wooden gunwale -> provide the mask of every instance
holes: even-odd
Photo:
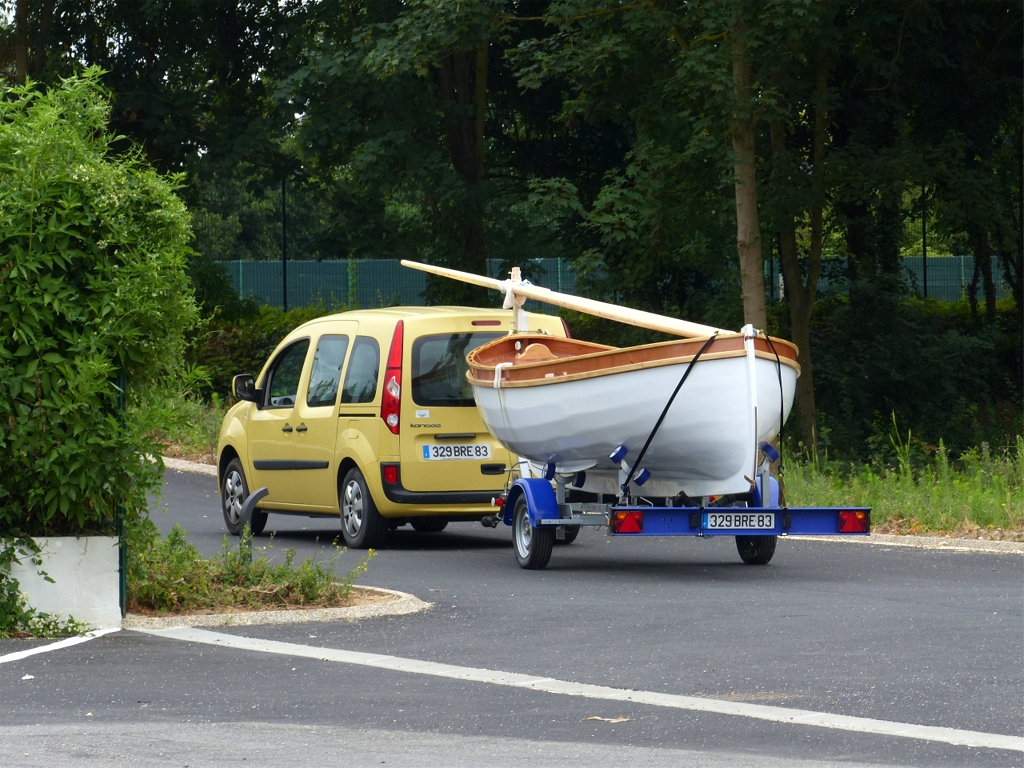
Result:
[[[612,348],[581,355],[569,356],[536,362],[514,364],[502,369],[501,387],[528,387],[605,376],[624,372],[689,363],[707,340],[698,338],[652,344],[626,348]],[[518,334],[490,342],[470,352],[467,358],[470,369],[466,374],[471,383],[480,386],[493,387],[496,363],[513,360],[502,360],[506,355],[487,355],[497,348],[512,344],[511,339],[522,341],[524,346],[533,343],[549,343],[553,338],[535,334]],[[718,337],[701,357],[701,362],[745,356],[742,333]],[[780,362],[796,370],[798,376],[801,369],[796,361],[797,347],[792,342],[772,337]],[[776,362],[775,354],[763,336],[755,338],[755,357]],[[673,354],[671,349],[680,347],[692,349],[691,354]],[[481,358],[493,359],[495,364],[484,363]],[[625,359],[617,362],[616,357]]]

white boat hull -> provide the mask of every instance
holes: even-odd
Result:
[[[761,357],[737,356],[696,362],[641,463],[653,476],[637,493],[652,496],[675,496],[681,491],[693,497],[749,492],[756,469],[758,443],[772,440],[787,417],[792,407],[798,370]],[[534,386],[496,388],[472,383],[477,406],[490,433],[514,453],[535,463],[553,463],[560,468],[577,468],[589,465],[586,491],[616,493],[618,468],[608,457],[619,444],[628,447],[627,462],[632,466],[687,366],[679,363]],[[750,381],[751,362],[754,369],[754,386]]]

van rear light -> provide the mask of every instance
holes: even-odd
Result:
[[[398,483],[398,465],[383,465],[383,477],[385,482],[393,485]]]
[[[615,511],[613,518],[613,531],[616,533],[642,533],[643,529],[643,513],[637,510],[625,511]]]
[[[870,519],[868,513],[862,510],[856,511],[839,511],[839,533],[865,533],[869,531]]]
[[[399,320],[395,328],[387,360],[387,365],[384,378],[385,382],[380,413],[382,419],[393,434],[399,434],[401,413],[401,394],[403,351],[404,321]]]

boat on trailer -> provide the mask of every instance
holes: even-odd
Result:
[[[489,431],[515,454],[560,473],[587,472],[580,487],[594,493],[617,494],[621,467],[612,455],[622,445],[635,456],[644,445],[683,375],[692,367],[685,383],[650,442],[641,467],[633,474],[633,492],[668,499],[682,493],[692,498],[750,492],[756,474],[758,446],[773,441],[792,406],[799,368],[796,347],[785,340],[734,333],[623,348],[528,333],[502,337],[468,353],[469,378],[478,408]],[[641,489],[636,481],[650,475]]]
[[[403,261],[406,266],[500,291],[505,295],[504,308],[512,310],[512,332],[467,354],[469,384],[488,431],[519,458],[503,495],[494,502],[502,511],[491,520],[513,526],[514,551],[521,567],[539,570],[547,565],[555,539],[571,540],[582,525],[605,526],[611,536],[735,536],[740,559],[749,564],[766,564],[773,556],[778,535],[869,535],[870,508],[787,507],[770,466],[780,458],[773,444],[791,411],[799,369],[796,345],[746,325],[737,333],[531,286],[515,268],[509,280],[500,281],[460,271]],[[682,337],[673,341],[621,348],[530,332],[523,306],[528,298]]]

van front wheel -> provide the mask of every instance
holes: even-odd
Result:
[[[347,546],[354,549],[365,549],[380,546],[387,532],[387,522],[379,513],[366,485],[365,479],[358,468],[351,468],[341,483],[340,495],[341,522],[343,537]]]

